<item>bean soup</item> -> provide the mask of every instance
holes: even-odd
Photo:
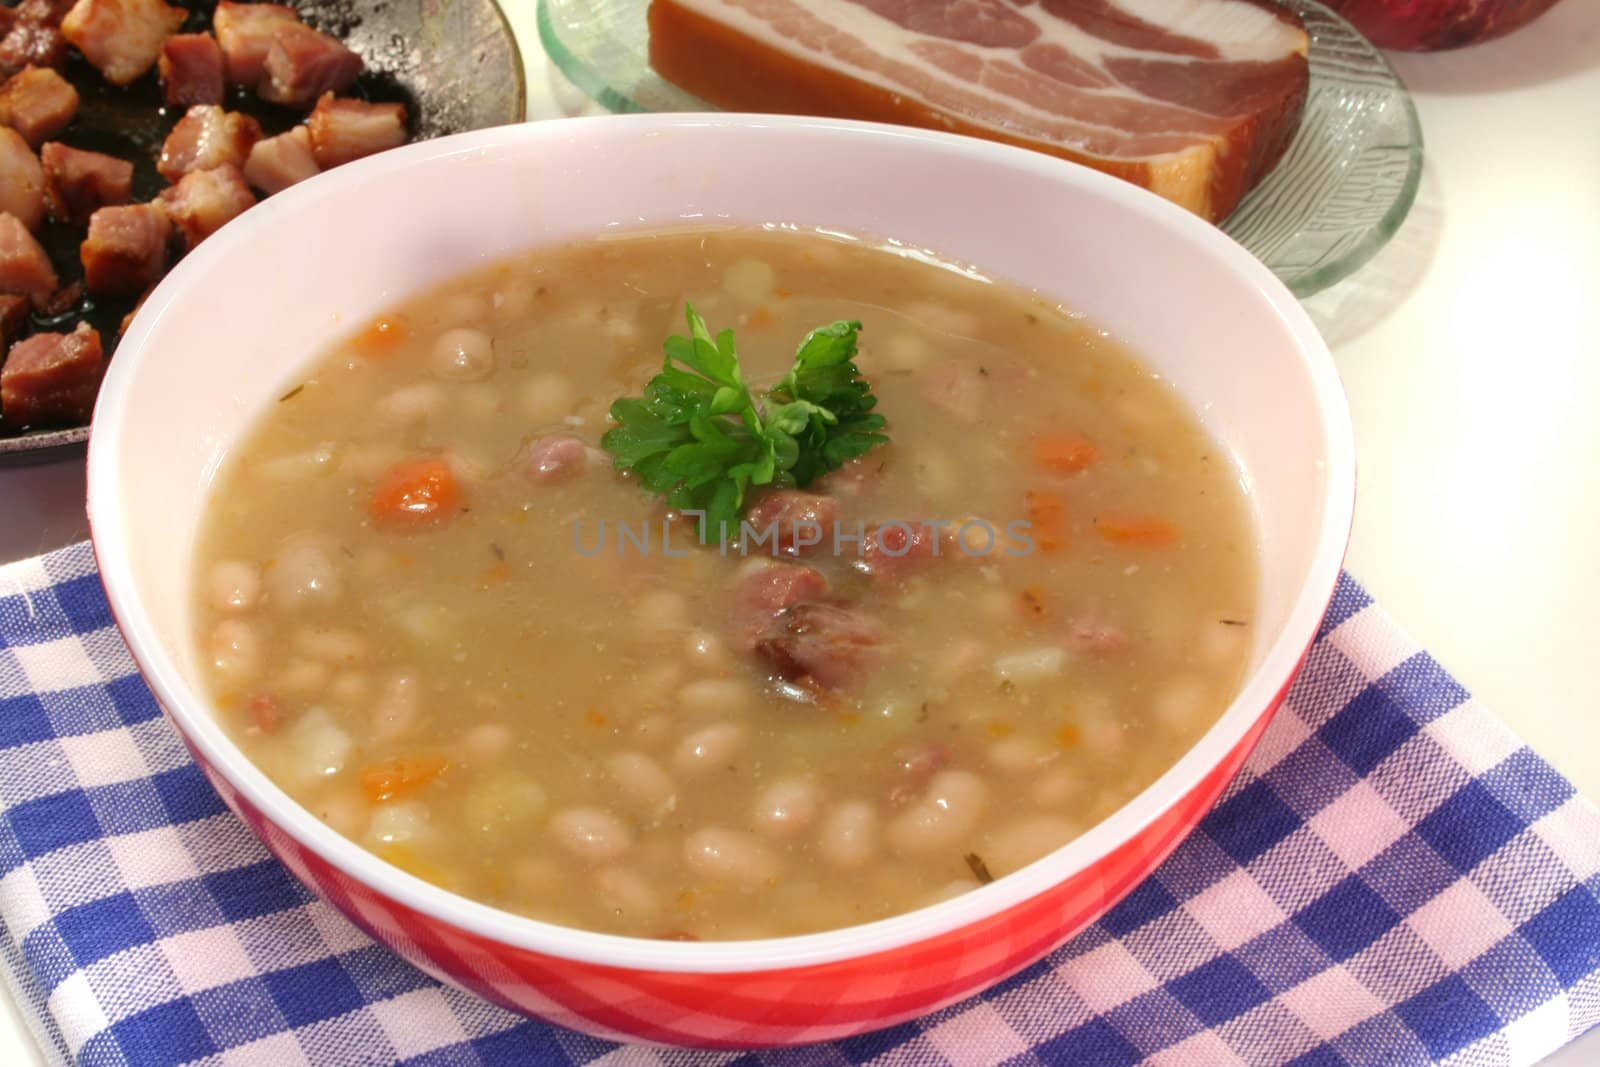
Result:
[[[406,301],[346,337],[279,400],[220,470],[198,552],[197,636],[220,720],[269,777],[333,828],[414,875],[488,904],[570,927],[652,938],[735,939],[800,934],[876,920],[968,891],[1046,855],[1112,813],[1172,765],[1232,701],[1248,663],[1256,598],[1255,536],[1235,466],[1175,393],[1093,323],[1040,297],[897,245],[773,226],[632,235],[527,254]],[[740,475],[708,417],[678,425],[737,521],[723,526],[685,512],[689,480],[623,452],[668,431],[644,406],[662,400],[663,339],[685,332],[686,304],[715,331],[732,329],[751,414],[717,415],[736,436],[778,422],[785,377],[810,330],[821,347],[850,345],[859,379],[831,378],[861,433],[846,443],[837,406],[775,446],[779,476]],[[702,416],[740,391],[706,389]]]

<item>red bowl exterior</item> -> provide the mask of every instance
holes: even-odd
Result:
[[[980,922],[889,951],[800,968],[722,973],[672,972],[615,968],[546,955],[487,939],[406,906],[339,871],[272,822],[190,746],[192,754],[224,800],[281,861],[311,889],[363,930],[426,972],[506,1008],[604,1038],[719,1049],[796,1045],[843,1038],[904,1022],[972,996],[1043,957],[1085,927],[1153,871],[1212,806],[1245,761],[1288,692],[1287,680],[1239,743],[1210,772],[1141,831],[1106,856],[1047,891]]]

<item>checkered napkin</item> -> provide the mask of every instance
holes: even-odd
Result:
[[[1050,958],[980,997],[904,1026],[831,1045],[742,1056],[623,1047],[517,1017],[435,982],[374,943],[301,888],[220,803],[159,713],[112,625],[87,545],[0,569],[0,962],[48,1058],[91,1065],[287,1064],[871,1064],[1274,1065],[1531,1064],[1600,1020],[1600,813],[1400,634],[1353,581],[1344,578],[1303,674],[1249,764],[1221,802],[1150,880]]]

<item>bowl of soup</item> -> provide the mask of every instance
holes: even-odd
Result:
[[[1281,703],[1333,591],[1349,529],[1354,479],[1348,410],[1327,350],[1287,289],[1217,230],[1143,191],[1059,160],[939,133],[801,117],[657,115],[541,123],[448,137],[365,160],[289,190],[210,237],[154,290],[105,378],[90,444],[88,513],[115,618],[151,688],[221,796],[298,878],[423,970],[509,1008],[604,1037],[722,1048],[808,1043],[890,1026],[978,992],[1057,947],[1146,876],[1217,799]]]

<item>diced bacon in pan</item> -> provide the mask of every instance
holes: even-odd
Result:
[[[211,169],[227,164],[242,168],[252,148],[262,135],[261,126],[253,117],[237,112],[226,112],[218,105],[197,105],[190,108],[174,127],[164,142],[157,166],[163,176],[174,183],[189,172]]]
[[[35,307],[42,306],[58,288],[59,280],[46,252],[21,221],[9,213],[0,213],[0,292],[26,296]]]
[[[36,67],[26,69],[12,76],[0,88],[0,124],[16,129],[32,147],[36,148],[70,124],[79,106],[79,95],[74,87],[53,69]]]
[[[87,236],[80,248],[86,283],[94,295],[125,295],[139,292],[155,283],[166,270],[171,225],[161,208],[152,204],[103,207],[90,217]]]
[[[320,167],[327,169],[378,152],[403,145],[407,141],[405,107],[399,104],[376,104],[340,98],[325,93],[307,120],[313,154]]]
[[[312,154],[309,130],[304,125],[295,127],[283,134],[258,141],[252,147],[243,169],[244,176],[250,185],[266,194],[271,195],[319,173],[320,168]]]
[[[40,157],[44,174],[46,203],[51,217],[62,222],[84,223],[98,208],[126,203],[130,195],[133,172],[132,163],[105,154],[78,149],[56,142],[48,142],[41,148]]]
[[[229,221],[255,204],[256,200],[239,169],[230,163],[216,168],[188,173],[176,184],[163,191],[159,198],[160,205],[185,238],[187,247],[192,248]]]
[[[281,27],[300,23],[299,15],[292,7],[269,3],[238,3],[231,0],[220,0],[213,15],[213,29],[224,59],[224,71],[229,84],[254,88],[261,81],[265,61],[276,31]]]
[[[9,428],[81,424],[89,419],[105,364],[99,334],[82,322],[72,333],[39,333],[13,344],[0,372],[0,413]]]
[[[15,217],[29,230],[37,229],[43,218],[45,209],[44,173],[39,159],[20,134],[8,127],[0,127],[0,210]]]
[[[310,108],[324,93],[344,91],[353,84],[364,67],[362,59],[336,38],[307,26],[292,23],[280,26],[275,32],[263,65],[263,73],[256,89],[263,100],[295,107]]]
[[[184,9],[167,5],[163,0],[78,0],[61,21],[61,32],[112,85],[127,85],[144,75],[156,63],[165,39],[176,31],[188,15]]]
[[[25,296],[14,294],[0,294],[0,346],[7,347],[21,336],[27,329],[31,312],[31,301]]]
[[[222,53],[216,41],[209,33],[173,35],[164,42],[158,62],[158,69],[166,103],[170,106],[185,107],[201,104],[221,104],[224,91],[224,74]]]

